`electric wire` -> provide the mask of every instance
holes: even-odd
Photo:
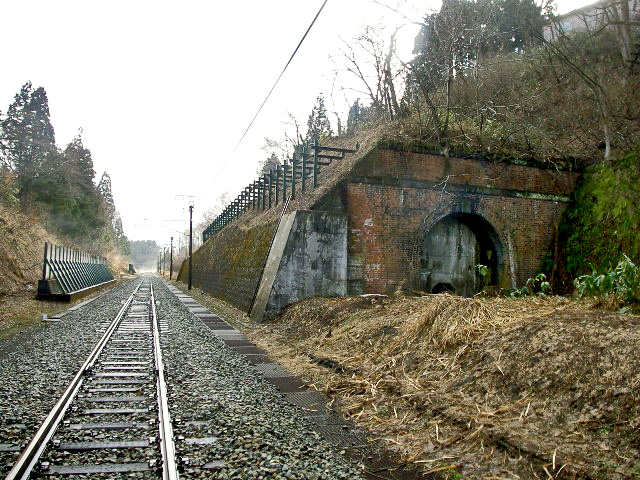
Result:
[[[324,0],[321,6],[289,59],[279,75],[262,103],[238,142],[229,157],[218,171],[210,185],[214,185],[222,172],[224,170],[231,159],[231,156],[235,153],[247,134],[276,87],[306,38],[328,1],[329,0]],[[196,202],[202,199],[203,195],[200,195]]]
[[[232,153],[233,155],[237,149],[240,145],[266,103],[282,77],[285,72],[298,51],[300,47],[322,11],[326,4],[328,0],[324,0],[324,1],[302,38],[295,49],[293,53],[280,74],[269,92],[257,111],[253,118],[244,132],[238,143],[235,147]]]

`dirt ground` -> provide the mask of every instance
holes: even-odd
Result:
[[[309,386],[326,394],[328,402],[370,432],[371,439],[381,439],[406,462],[421,465],[425,473],[436,473],[443,478],[619,479],[640,477],[640,316],[617,314],[593,308],[594,302],[572,300],[561,297],[531,297],[523,299],[487,298],[468,299],[447,295],[429,295],[421,297],[379,296],[310,299],[288,307],[279,318],[262,324],[252,324],[242,312],[193,288],[191,295],[238,326],[252,341],[269,352],[270,356],[304,379]]]
[[[42,314],[49,316],[59,313],[73,306],[73,304],[50,301],[35,300],[35,289],[27,289],[6,295],[0,295],[0,339],[18,333],[23,330],[37,326],[42,324]]]

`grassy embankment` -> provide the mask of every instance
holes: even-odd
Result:
[[[632,478],[640,473],[640,360],[636,353],[640,347],[640,317],[594,309],[595,300],[577,301],[562,297],[492,298],[467,299],[445,295],[373,297],[315,298],[290,306],[278,319],[262,324],[252,324],[242,312],[193,288],[190,295],[238,327],[273,358],[304,379],[308,386],[326,394],[327,402],[368,430],[371,438],[380,438],[404,461],[422,465],[425,471],[451,478],[577,478]]]

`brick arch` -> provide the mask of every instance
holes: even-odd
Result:
[[[474,266],[479,263],[487,265],[491,268],[491,284],[498,284],[505,267],[505,243],[498,231],[490,221],[478,211],[459,207],[454,200],[440,205],[426,217],[416,235],[416,244],[415,255],[420,269],[416,279],[417,289],[430,292],[439,285],[451,285],[459,294],[471,296],[482,287]]]

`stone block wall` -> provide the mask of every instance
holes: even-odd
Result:
[[[197,250],[193,254],[193,269],[192,278],[193,284],[216,297],[224,300],[243,310],[248,311],[258,284],[263,265],[266,259],[274,232],[277,225],[277,220],[250,228],[240,228],[234,224],[228,226],[209,239]],[[187,282],[187,261],[185,260],[180,270],[178,279]]]

